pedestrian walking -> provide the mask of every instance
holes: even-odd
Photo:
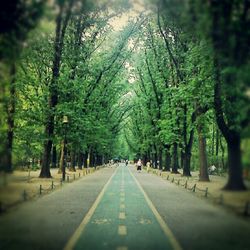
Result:
[[[140,172],[141,172],[142,168],[142,162],[140,158],[137,163],[137,171]]]
[[[148,174],[149,172],[151,163],[150,165],[150,161],[149,160],[146,164]]]

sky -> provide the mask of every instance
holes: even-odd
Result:
[[[143,0],[130,0],[131,5],[132,3],[132,8],[120,16],[112,19],[110,22],[110,23],[113,27],[115,31],[118,31],[122,29],[128,22],[130,18],[134,18],[140,15],[141,12],[145,11],[144,4],[143,5]]]

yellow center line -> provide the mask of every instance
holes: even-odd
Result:
[[[162,229],[167,237],[170,241],[170,242],[175,250],[182,250],[182,248],[179,243],[170,229],[167,225],[165,221],[164,221],[159,213],[148,196],[145,192],[140,184],[134,175],[131,171],[132,170],[128,169],[131,176],[132,176],[140,190],[144,196],[144,197],[146,201],[156,218]]]

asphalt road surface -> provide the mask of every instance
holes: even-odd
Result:
[[[156,176],[142,172],[136,172],[133,166],[126,167],[123,163],[119,167],[105,168],[62,188],[35,201],[27,202],[12,211],[0,216],[0,249],[113,249],[117,250],[140,249],[238,249],[250,249],[250,223],[225,211],[219,207],[216,207],[184,190]]]

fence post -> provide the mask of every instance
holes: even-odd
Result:
[[[169,174],[167,177],[167,180],[169,180]]]
[[[74,177],[74,181],[75,179],[75,174],[73,175]]]
[[[39,193],[41,196],[42,192],[42,185],[40,185],[39,189]]]
[[[81,174],[79,171],[79,179],[81,175]]]
[[[52,180],[51,189],[55,188],[54,187],[53,181]]]
[[[69,182],[69,176],[67,176],[67,182]]]
[[[245,205],[244,214],[244,216],[248,216],[249,214],[249,201],[247,201]]]
[[[205,194],[206,199],[208,196],[208,187],[206,187]]]
[[[187,181],[186,179],[185,185],[185,189],[187,189]]]
[[[172,183],[174,182],[174,178],[173,176]]]
[[[23,200],[26,201],[27,199],[27,193],[25,189],[23,192]]]
[[[179,187],[180,183],[180,180],[178,180],[177,184]]]
[[[222,205],[223,203],[223,194],[220,194],[219,200],[219,204]]]
[[[194,184],[193,188],[193,192],[195,192],[196,186],[196,184]]]

